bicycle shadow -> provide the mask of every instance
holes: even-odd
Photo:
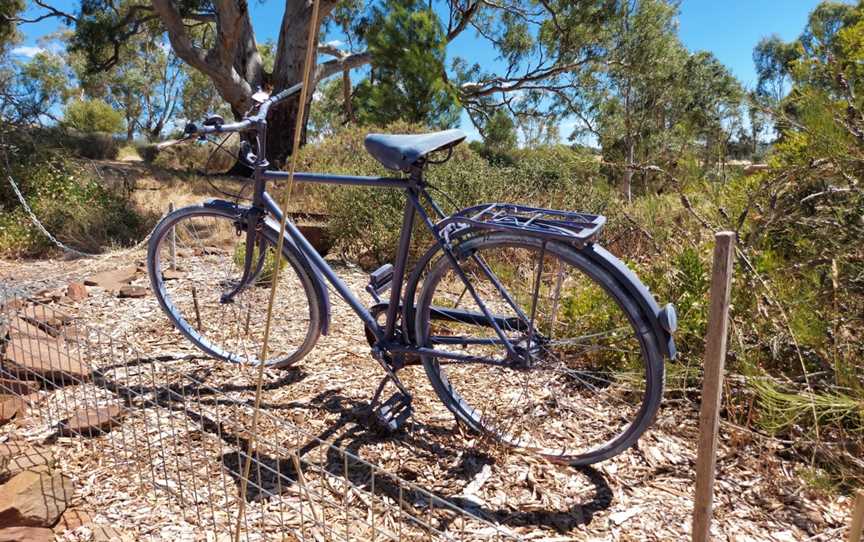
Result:
[[[585,477],[590,489],[576,502],[568,503],[565,509],[534,507],[529,511],[515,511],[511,508],[487,504],[472,495],[464,495],[464,490],[486,466],[494,467],[496,459],[472,447],[461,445],[452,428],[415,420],[410,424],[411,430],[388,436],[375,431],[371,422],[372,414],[368,403],[344,396],[337,390],[325,390],[309,400],[275,404],[264,402],[260,405],[263,411],[302,410],[337,415],[336,419],[321,431],[296,443],[296,454],[256,451],[250,454],[251,444],[246,431],[237,430],[200,409],[190,408],[185,399],[191,397],[199,406],[214,407],[252,406],[254,400],[219,397],[226,387],[207,383],[212,371],[203,369],[193,372],[183,383],[149,386],[127,386],[112,380],[104,374],[95,375],[94,383],[120,397],[128,407],[149,408],[160,407],[184,414],[205,432],[217,437],[233,449],[218,458],[223,468],[239,489],[243,483],[245,463],[250,455],[253,461],[247,481],[246,502],[256,502],[297,489],[299,479],[296,464],[304,471],[322,469],[330,476],[344,479],[355,487],[377,497],[400,503],[409,513],[419,517],[433,507],[440,511],[449,503],[479,518],[506,526],[537,526],[565,533],[591,523],[596,513],[609,508],[612,502],[612,492],[603,474],[591,467],[573,468],[573,474]],[[403,466],[389,473],[354,458],[361,457],[364,448],[378,446],[389,442],[409,448],[418,463],[451,465],[436,482],[454,488],[449,490],[426,490],[405,485],[417,479],[417,473]],[[299,369],[288,369],[280,378],[265,385],[266,390],[289,386],[303,379],[307,375]],[[438,517],[439,529],[445,529],[457,516]],[[231,391],[254,391],[254,386],[230,385]],[[144,394],[151,398],[141,404],[140,399]]]
[[[596,513],[608,509],[612,502],[612,491],[604,475],[592,467],[572,468],[573,474],[585,477],[590,488],[585,498],[567,505],[566,509],[534,508],[530,511],[515,511],[507,507],[489,505],[470,495],[453,492],[409,488],[395,476],[410,483],[418,476],[416,472],[402,468],[388,474],[354,457],[362,457],[362,449],[389,442],[408,447],[417,454],[419,463],[455,464],[445,472],[445,479],[435,481],[465,488],[485,466],[495,466],[495,459],[476,449],[443,445],[424,436],[450,437],[454,434],[451,428],[414,421],[413,432],[404,431],[395,435],[384,435],[369,428],[369,404],[347,398],[330,389],[311,400],[304,406],[313,410],[317,408],[340,415],[338,419],[298,448],[297,454],[303,469],[313,464],[305,459],[322,446],[327,446],[323,467],[330,476],[345,479],[356,488],[398,503],[416,517],[422,516],[432,507],[443,511],[447,502],[479,518],[506,526],[531,526],[542,527],[564,533],[591,523]],[[278,457],[256,454],[253,458],[270,468],[270,476],[261,477],[259,473],[252,473],[248,482],[264,491],[249,492],[247,499],[254,500],[267,493],[276,493],[290,482],[296,482],[297,475],[290,457]],[[229,453],[223,456],[222,460],[229,472],[238,473],[242,465],[238,460],[246,454]],[[438,528],[444,530],[456,517],[439,519]],[[278,488],[275,471],[284,476]],[[235,483],[242,484],[241,479],[235,475]]]

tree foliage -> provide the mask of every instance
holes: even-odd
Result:
[[[388,0],[374,10],[371,21],[364,31],[374,66],[370,75],[359,84],[355,92],[355,100],[358,118],[362,123],[384,125],[400,120],[436,127],[450,127],[456,123],[459,111],[454,91],[442,78],[446,53],[443,29],[437,15],[421,1]]]
[[[123,130],[124,124],[123,114],[113,108],[106,102],[100,99],[76,99],[67,103],[64,111],[63,124],[68,127],[85,133],[94,132],[116,133]]]

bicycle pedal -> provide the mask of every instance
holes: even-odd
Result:
[[[413,413],[413,408],[411,405],[411,397],[399,392],[395,394],[375,408],[373,412],[373,420],[377,427],[386,434],[394,433],[400,430],[408,419]]]
[[[381,296],[387,293],[391,286],[391,282],[393,277],[393,266],[388,263],[369,274],[369,283],[365,289],[372,295],[376,302],[381,302]]]

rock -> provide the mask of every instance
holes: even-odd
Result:
[[[5,394],[12,395],[25,396],[39,391],[39,386],[35,383],[9,378],[0,378],[0,396]]]
[[[6,463],[6,468],[8,471],[8,476],[13,476],[25,471],[37,469],[46,466],[50,466],[54,464],[54,459],[49,450],[39,447],[30,446],[25,443],[7,442],[0,445],[0,460]]]
[[[47,289],[39,291],[32,296],[27,299],[32,303],[44,303],[46,304],[51,303],[60,298],[63,294],[61,290],[55,289]]]
[[[19,309],[24,307],[26,304],[23,299],[13,297],[13,298],[0,305],[0,313],[10,313],[14,312]]]
[[[298,224],[297,227],[319,254],[323,256],[327,254],[333,247],[333,241],[325,224],[316,224]]]
[[[69,508],[63,513],[58,522],[53,529],[56,534],[61,534],[66,531],[76,529],[80,526],[90,524],[92,521],[90,514],[82,510],[73,508]]]
[[[96,542],[130,542],[136,539],[129,534],[109,525],[91,523],[87,525],[92,531],[93,541]]]
[[[110,429],[118,424],[125,417],[125,413],[124,409],[116,405],[111,405],[106,407],[88,408],[76,410],[69,418],[61,422],[61,429],[64,434],[69,435],[77,435],[94,436]]]
[[[0,425],[7,423],[15,417],[26,410],[27,404],[22,398],[14,395],[2,395],[0,398]]]
[[[14,527],[0,528],[0,542],[54,542],[55,538],[55,533],[51,529],[39,527],[22,527]]]
[[[90,379],[92,373],[81,360],[70,355],[70,350],[62,338],[50,336],[21,318],[10,328],[10,338],[5,350],[1,364],[4,375],[12,375],[18,378],[36,380],[45,380],[59,384],[66,383],[79,383]]]
[[[118,290],[123,286],[130,283],[134,279],[139,271],[135,265],[113,270],[102,272],[85,279],[84,284],[88,286],[98,286],[108,290]]]
[[[55,524],[66,508],[73,495],[74,491],[71,479],[57,472],[52,473],[44,472],[24,471],[14,476],[0,487],[0,525],[12,525],[42,527],[48,527]]]
[[[169,268],[162,272],[163,280],[167,281],[180,279],[185,278],[186,274],[179,269],[171,269]]]
[[[54,336],[60,333],[60,328],[72,321],[72,317],[56,309],[43,305],[32,305],[24,308],[19,314],[19,317],[36,326]]]
[[[145,297],[148,291],[146,288],[137,286],[124,286],[119,289],[118,294],[118,298],[141,298]]]
[[[203,247],[199,247],[194,249],[194,256],[211,255],[218,255],[227,254],[227,250],[218,247],[212,246],[207,246]]]
[[[72,300],[78,302],[83,300],[87,298],[88,294],[86,287],[83,283],[73,282],[68,285],[66,291],[66,296]]]

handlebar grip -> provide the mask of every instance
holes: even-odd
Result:
[[[247,130],[251,127],[252,122],[247,119],[239,122],[208,126],[199,126],[193,123],[187,123],[184,129],[184,133],[187,135],[219,133],[234,132],[239,132]]]

